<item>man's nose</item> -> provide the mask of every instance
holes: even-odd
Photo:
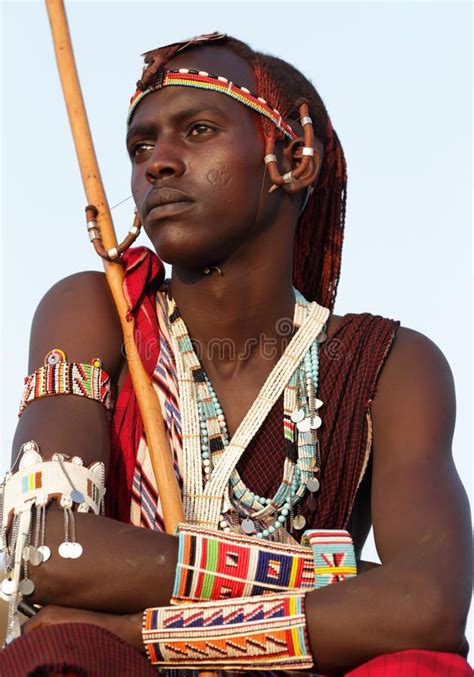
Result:
[[[149,183],[154,184],[158,179],[175,176],[183,176],[185,169],[185,164],[181,154],[176,147],[176,143],[172,143],[171,139],[160,139],[156,144],[150,157],[146,169],[146,177]]]

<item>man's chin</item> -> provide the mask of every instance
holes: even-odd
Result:
[[[161,239],[152,243],[157,254],[161,260],[177,269],[181,269],[201,275],[203,271],[207,266],[212,265],[212,261],[215,257],[215,251],[211,246],[208,251],[203,251],[202,242],[199,247],[192,244],[189,239],[185,243],[181,242],[171,242]]]

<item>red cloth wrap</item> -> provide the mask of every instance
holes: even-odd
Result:
[[[0,653],[0,676],[5,677],[52,677],[58,675],[76,675],[82,677],[116,677],[120,675],[155,677],[159,672],[141,655],[112,633],[98,626],[80,623],[69,623],[39,628],[16,640]],[[346,677],[471,677],[473,672],[464,658],[456,654],[415,650],[409,650],[377,657],[347,673]],[[256,677],[265,673],[257,670],[251,673]]]
[[[156,292],[164,280],[164,265],[152,251],[145,247],[138,247],[127,250],[122,257],[124,268],[123,290],[129,307],[129,317],[133,316],[135,321],[134,336],[138,351],[147,372],[151,375],[156,365],[159,353],[159,331],[156,310]],[[129,374],[128,373],[118,395],[110,430],[111,450],[107,481],[106,508],[107,516],[129,523],[132,481],[137,450],[143,431],[143,425]]]

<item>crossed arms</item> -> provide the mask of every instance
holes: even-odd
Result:
[[[377,655],[409,648],[418,648],[456,652],[462,647],[470,594],[470,520],[467,499],[453,462],[451,448],[455,417],[455,396],[451,372],[445,358],[430,340],[418,333],[401,327],[380,376],[377,393],[371,407],[373,426],[373,461],[371,508],[376,544],[383,565],[346,582],[307,593],[306,612],[311,646],[317,670],[329,674],[347,670]],[[169,605],[177,557],[177,540],[171,536],[120,523],[107,518],[86,514],[77,516],[77,531],[85,552],[79,560],[61,560],[56,556],[30,573],[37,587],[35,602],[46,605],[51,604],[121,616],[131,629],[130,643],[138,648],[141,613],[146,607]],[[32,325],[29,373],[41,365],[45,354],[53,347],[63,348],[71,361],[88,361],[97,354],[103,359],[105,369],[117,383],[121,367],[121,330],[102,274],[84,273],[59,282],[41,302]],[[14,456],[22,443],[33,438],[47,457],[56,451],[82,456],[85,463],[109,458],[108,422],[103,408],[98,403],[75,397],[53,397],[31,403],[20,420],[13,446]],[[56,547],[63,539],[62,513],[52,506],[47,522],[46,541]]]

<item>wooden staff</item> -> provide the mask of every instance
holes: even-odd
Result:
[[[122,290],[123,268],[120,262],[110,262],[103,259],[106,277],[115,303],[122,327],[129,371],[143,423],[156,482],[162,504],[165,526],[167,533],[174,533],[178,523],[184,521],[184,516],[179,488],[174,469],[168,439],[164,427],[160,403],[141,361],[134,339],[134,321],[126,319],[128,307]],[[97,221],[106,250],[115,247],[117,242],[112,220],[94,149],[73,53],[63,0],[46,0],[58,69],[84,188],[88,203],[94,205],[98,211]]]
[[[169,442],[164,427],[160,403],[141,361],[134,339],[134,320],[126,321],[128,307],[122,289],[123,267],[119,262],[110,262],[103,259],[106,277],[115,303],[122,327],[129,370],[139,409],[142,418],[154,474],[163,510],[164,523],[167,533],[174,534],[178,523],[185,521],[180,492],[174,468]],[[75,62],[63,0],[46,0],[46,4],[60,78],[77,156],[88,204],[94,205],[98,209],[97,221],[105,249],[117,246],[116,236],[94,148]],[[200,671],[200,677],[216,677],[217,673],[213,671]]]

